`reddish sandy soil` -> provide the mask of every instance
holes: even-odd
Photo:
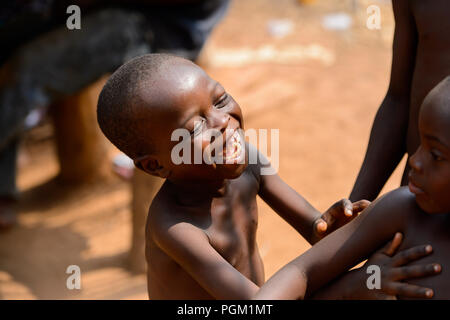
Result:
[[[313,5],[301,6],[294,0],[234,0],[225,21],[214,31],[200,62],[211,76],[221,82],[240,104],[244,113],[246,128],[280,129],[279,175],[321,211],[341,198],[348,196],[363,158],[373,118],[387,88],[390,67],[393,20],[389,1],[378,1],[382,15],[381,30],[367,30],[366,23],[368,1],[355,1],[360,5],[352,10],[351,1],[333,0],[319,0]],[[19,205],[19,225],[11,231],[0,234],[0,299],[147,299],[145,275],[133,274],[126,269],[126,257],[130,244],[130,189],[127,183],[115,178],[82,188],[57,185],[52,179],[58,171],[52,139],[32,143],[32,135],[23,146],[21,151],[18,182],[22,195]],[[289,226],[260,200],[260,215],[258,241],[268,277],[291,259],[310,246]],[[239,66],[221,65],[217,54],[226,49],[235,53],[244,48],[255,50],[265,45],[270,45],[280,52],[294,46],[308,47],[314,44],[322,49],[317,56],[308,55],[293,61],[247,62]],[[324,15],[333,12],[346,12],[353,17],[353,26],[345,31],[327,31],[320,25]],[[275,38],[268,33],[266,25],[270,19],[290,19],[293,23],[293,32],[282,38]],[[72,264],[80,266],[82,274],[82,290],[68,290],[66,286],[66,268]],[[394,189],[400,182],[400,171],[396,170],[384,190]],[[324,51],[328,57],[327,64],[319,58]]]

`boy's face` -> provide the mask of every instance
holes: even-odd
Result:
[[[450,111],[450,106],[442,103],[443,100],[430,99],[429,103],[423,105],[421,111],[419,119],[419,128],[421,140],[421,144],[416,152],[410,159],[411,170],[409,174],[409,190],[416,195],[416,201],[423,210],[429,213],[450,213]]]
[[[169,67],[158,83],[154,84],[158,97],[152,97],[152,103],[160,106],[160,111],[157,120],[157,130],[151,130],[155,133],[152,138],[156,142],[158,151],[156,156],[159,163],[169,174],[169,178],[187,181],[203,181],[236,178],[243,172],[247,164],[246,153],[240,153],[240,158],[237,151],[245,149],[245,141],[242,134],[243,126],[243,121],[240,107],[218,82],[212,79],[199,67],[188,61],[179,61]],[[175,129],[186,129],[189,134],[191,149],[190,164],[183,163],[176,165],[172,158],[172,150],[181,141],[171,141],[171,136]],[[215,164],[207,164],[203,160],[198,164],[194,164],[194,155],[196,151],[203,158],[206,149],[218,145],[217,141],[224,144],[216,148],[229,161]],[[218,138],[213,145],[211,139],[206,133],[212,129],[222,137],[222,143]]]

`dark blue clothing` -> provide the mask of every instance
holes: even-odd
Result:
[[[24,120],[31,110],[49,105],[61,98],[74,94],[103,75],[112,72],[129,59],[146,53],[157,52],[169,52],[195,61],[211,31],[224,15],[228,5],[229,0],[206,0],[193,5],[162,6],[150,5],[145,1],[120,1],[121,6],[114,5],[114,1],[69,1],[67,5],[80,3],[81,13],[81,30],[68,30],[66,26],[67,12],[63,1],[42,0],[38,1],[22,1],[12,1],[21,5],[0,10],[0,41],[6,45],[0,57],[0,63],[6,72],[0,82],[0,195],[15,194],[15,184],[10,182],[15,180],[15,163],[18,139],[24,129]],[[24,19],[32,16],[36,24],[35,28]],[[106,8],[98,4],[109,3]],[[89,3],[88,7],[83,7],[82,3]]]

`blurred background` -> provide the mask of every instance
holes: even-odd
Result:
[[[349,195],[363,159],[373,119],[388,86],[394,25],[391,2],[387,0],[231,0],[224,16],[211,33],[198,57],[195,53],[192,57],[213,78],[219,81],[242,107],[246,128],[280,129],[280,176],[319,210],[325,210],[334,202]],[[114,147],[108,143],[96,129],[95,108],[99,92],[107,77],[106,73],[83,88],[58,99],[57,103],[29,114],[27,118],[29,124],[18,145],[17,162],[17,183],[18,195],[11,207],[17,214],[17,224],[0,233],[0,299],[147,299],[146,277],[142,269],[129,263],[133,239],[133,203],[136,199],[136,181]],[[310,246],[266,205],[258,199],[260,213],[258,241],[267,277]],[[81,270],[81,290],[68,290],[66,285],[68,265],[78,265]],[[367,29],[367,8],[374,4],[381,9],[381,29]],[[382,192],[394,189],[400,184],[401,172],[396,170]],[[78,160],[80,153],[94,151],[97,159]],[[0,77],[3,87],[11,82],[7,72],[1,72]],[[81,4],[81,30],[83,30],[83,8]],[[77,123],[78,129],[73,132],[73,123]],[[64,22],[69,15],[65,14],[61,18]],[[81,67],[84,58],[79,57]]]

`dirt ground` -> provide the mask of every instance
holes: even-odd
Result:
[[[368,1],[318,0],[310,5],[301,5],[295,0],[234,0],[227,16],[213,34],[205,49],[199,62],[211,76],[222,83],[243,109],[246,128],[279,129],[279,175],[320,210],[324,210],[337,200],[348,196],[363,159],[373,118],[387,88],[390,68],[392,35],[394,26],[390,1],[375,1],[381,9],[381,30],[369,30],[366,26]],[[147,299],[145,275],[130,273],[125,266],[131,237],[130,185],[116,177],[82,188],[58,185],[53,179],[58,171],[52,138],[38,140],[32,137],[40,133],[36,130],[30,133],[21,150],[18,183],[22,194],[19,205],[19,225],[11,231],[0,234],[0,299]],[[310,246],[286,223],[261,201],[259,201],[260,218],[259,222],[258,241],[268,277],[291,259]],[[346,12],[354,21],[348,30],[328,30],[321,25],[325,14]],[[67,290],[66,285],[66,267],[77,264],[81,269],[82,290]],[[268,22],[275,19],[289,19],[292,28],[289,34],[276,37],[269,32]],[[396,170],[383,192],[399,186],[400,170]]]

